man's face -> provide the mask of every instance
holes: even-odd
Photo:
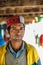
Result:
[[[10,38],[17,41],[22,40],[22,37],[23,39],[25,29],[23,24],[19,23],[16,24],[12,25],[11,24],[10,33]]]

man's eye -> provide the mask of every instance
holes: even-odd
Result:
[[[24,28],[22,27],[19,29],[22,30]]]
[[[14,27],[10,28],[13,30],[16,30],[16,28]]]

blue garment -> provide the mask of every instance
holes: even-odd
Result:
[[[1,25],[0,23],[0,46],[4,46],[6,43],[4,39],[4,35],[6,28],[6,24]]]
[[[13,56],[17,58],[18,57],[20,56],[25,48],[24,41],[22,47],[17,53],[12,49],[12,48],[10,44],[9,45],[8,49],[12,54]]]
[[[0,46],[3,46],[7,43],[3,40],[5,39],[0,39]]]
[[[0,46],[4,46],[6,43],[3,37],[1,27],[0,29]],[[4,32],[3,33],[4,35]]]

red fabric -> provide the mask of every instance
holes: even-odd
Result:
[[[20,20],[19,16],[11,16],[13,17],[9,17],[6,22],[7,23],[7,27],[13,25],[11,24],[20,23]]]
[[[43,33],[40,37],[40,45],[43,46]]]

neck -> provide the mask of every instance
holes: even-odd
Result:
[[[20,41],[15,41],[11,40],[11,44],[12,48],[16,51],[20,50],[22,46],[22,40]]]

